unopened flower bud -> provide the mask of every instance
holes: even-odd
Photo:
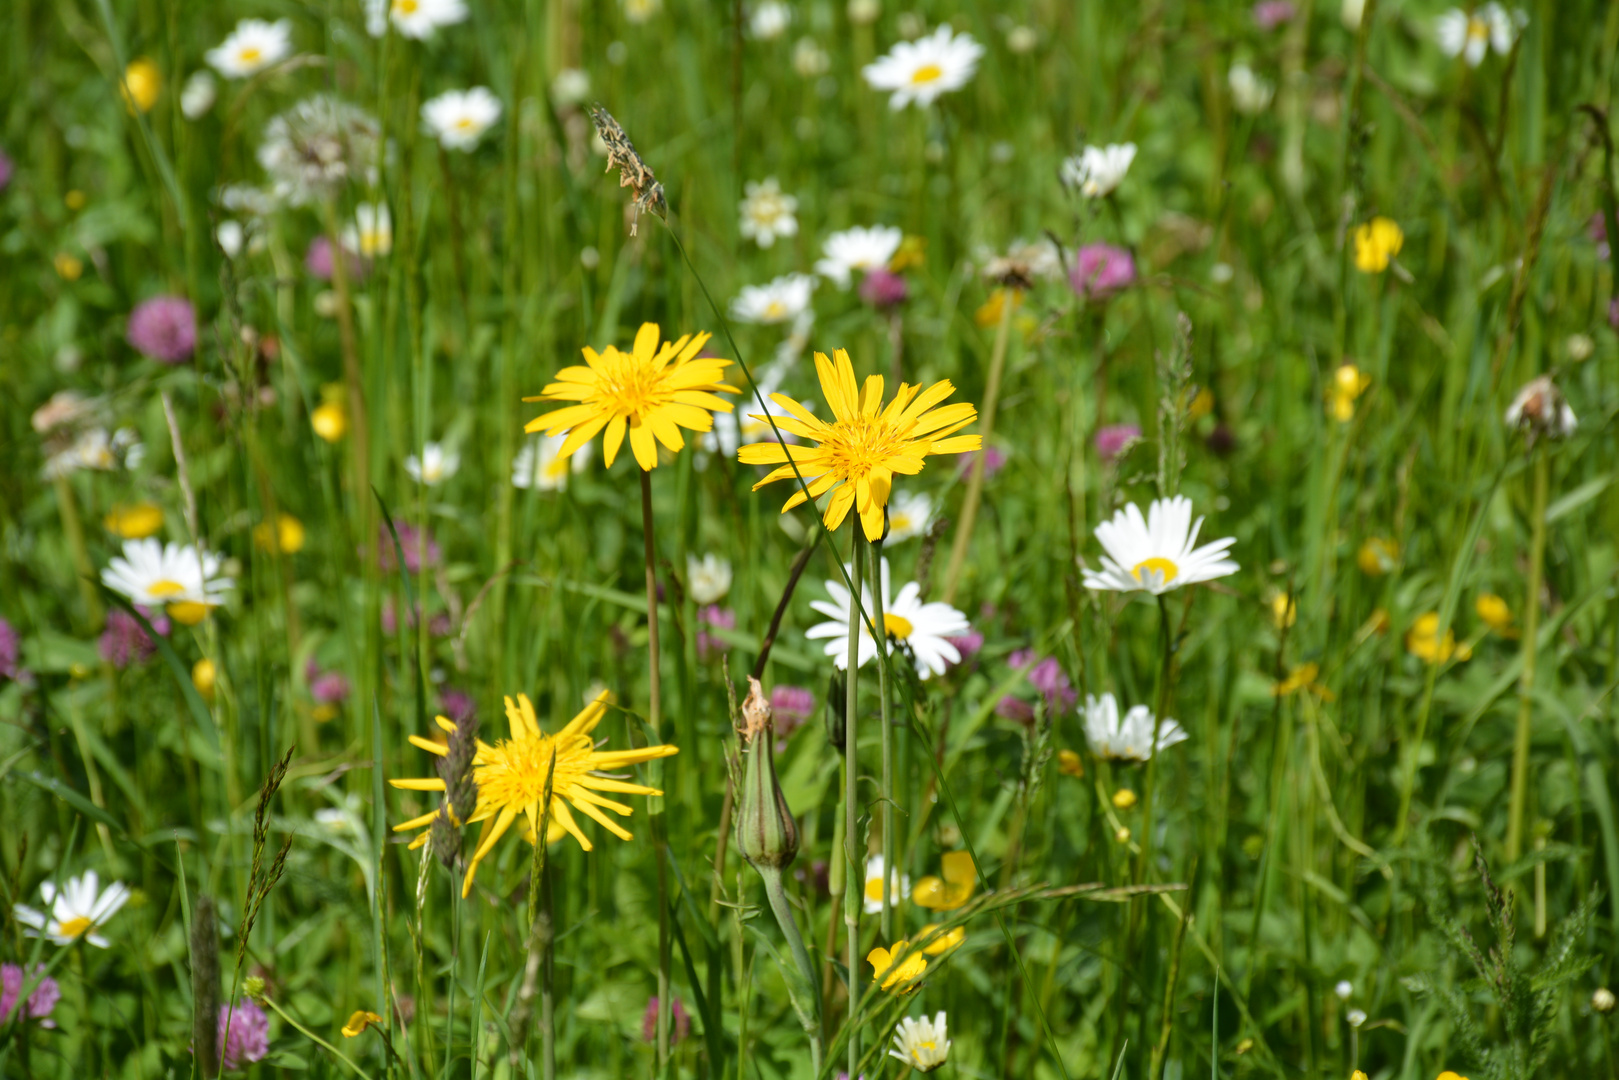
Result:
[[[250,976],[243,981],[243,994],[257,1003],[262,1004],[265,995],[266,983],[262,977]]]
[[[1352,1028],[1358,1029],[1367,1021],[1367,1015],[1363,1010],[1357,1009],[1350,1009],[1346,1015],[1347,1021]]]
[[[834,669],[830,679],[826,699],[826,707],[823,715],[829,744],[841,754],[845,743],[847,676],[843,670]]]
[[[737,844],[744,858],[757,869],[781,869],[793,862],[798,850],[797,826],[783,794],[775,771],[772,744],[770,707],[758,680],[749,676],[750,692],[742,708],[745,725],[742,735],[745,762],[737,824]]]
[[[1606,1014],[1612,1012],[1616,1006],[1616,996],[1611,990],[1605,987],[1601,987],[1594,991],[1591,1000],[1592,1008],[1599,1013]]]

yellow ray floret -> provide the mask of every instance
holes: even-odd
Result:
[[[605,429],[604,454],[606,464],[611,466],[627,434],[637,465],[649,471],[657,464],[657,442],[676,453],[685,446],[681,428],[704,432],[712,430],[712,412],[732,412],[733,405],[715,394],[738,391],[721,381],[729,360],[698,355],[710,338],[709,333],[688,334],[659,346],[660,328],[652,322],[641,325],[629,353],[610,345],[600,353],[587,346],[582,350],[586,365],[563,368],[533,401],[577,402],[538,417],[525,425],[525,432],[568,433],[556,460],[566,459]]]
[[[594,848],[571,812],[576,809],[622,840],[633,836],[602,811],[628,817],[632,808],[597,793],[661,796],[661,790],[595,774],[599,770],[634,765],[678,753],[675,746],[665,745],[597,753],[591,734],[604,716],[612,697],[604,691],[554,735],[547,735],[539,726],[531,700],[525,695],[504,699],[511,736],[492,745],[478,739],[472,773],[478,789],[476,807],[465,824],[483,823],[483,829],[467,867],[462,896],[469,894],[478,866],[504,834],[517,824],[524,839],[534,843],[547,781],[555,758],[547,833],[550,841],[571,834],[586,852]],[[445,791],[444,781],[434,778],[389,780],[395,788],[419,791]],[[442,807],[393,827],[397,832],[428,828],[442,811]],[[411,743],[440,757],[447,753],[443,745],[412,735]],[[436,718],[440,728],[453,733],[456,725],[443,717]],[[425,831],[412,842],[412,849],[425,843],[429,834]]]
[[[976,408],[968,402],[940,406],[956,389],[945,379],[924,390],[921,386],[901,383],[892,401],[883,406],[884,378],[874,375],[858,384],[847,351],[838,349],[830,361],[824,353],[814,354],[822,389],[835,417],[831,423],[821,421],[791,398],[773,393],[772,400],[791,415],[775,419],[778,428],[817,445],[792,447],[773,440],[741,446],[737,458],[745,464],[780,466],[759,481],[754,489],[776,481],[801,476],[806,483],[785,502],[783,513],[831,491],[823,519],[828,530],[838,528],[853,508],[858,514],[868,540],[879,540],[883,534],[884,513],[895,474],[913,475],[922,471],[927,456],[975,451],[981,447],[981,436],[953,434],[977,419]]]

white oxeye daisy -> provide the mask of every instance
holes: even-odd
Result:
[[[551,83],[551,91],[553,98],[558,105],[578,105],[590,96],[590,79],[587,72],[576,68],[563,68],[557,72]]]
[[[425,127],[445,149],[468,151],[474,149],[486,131],[499,120],[502,110],[501,101],[485,87],[474,87],[465,91],[447,91],[425,102],[421,110]]]
[[[391,217],[386,205],[361,203],[356,206],[354,223],[345,229],[340,239],[343,248],[366,259],[389,255],[392,241]]]
[[[46,911],[41,911],[19,904],[14,909],[17,920],[29,929],[27,937],[45,936],[58,946],[68,946],[81,938],[98,948],[109,948],[110,942],[97,932],[129,900],[129,888],[120,882],[112,882],[105,891],[100,891],[97,873],[88,870],[83,876],[67,880],[59,893],[53,882],[43,882],[39,888]]]
[[[511,480],[514,487],[524,490],[556,491],[566,487],[570,471],[576,474],[584,471],[590,461],[592,444],[586,443],[568,459],[559,459],[557,452],[568,437],[564,434],[550,436],[539,434],[529,438],[513,459]]]
[[[866,864],[863,892],[864,910],[867,914],[879,913],[882,909],[884,862],[882,854],[876,854],[869,857]],[[894,907],[903,902],[910,894],[910,883],[908,875],[903,875],[896,869],[889,874],[888,887],[889,907]]]
[[[286,58],[291,52],[291,22],[285,19],[272,22],[256,19],[243,19],[219,46],[206,53],[207,62],[227,78],[246,78]]]
[[[1117,512],[1111,520],[1099,524],[1094,532],[1104,551],[1101,571],[1083,570],[1084,586],[1094,590],[1132,591],[1143,590],[1157,595],[1177,588],[1230,575],[1240,568],[1225,555],[1236,539],[1228,537],[1200,547],[1194,547],[1203,519],[1192,520],[1192,502],[1183,496],[1153,501],[1146,519],[1134,503]]]
[[[1064,183],[1087,198],[1101,198],[1113,192],[1122,182],[1129,170],[1137,151],[1135,143],[1109,144],[1104,147],[1086,146],[1078,156],[1068,158],[1062,165],[1061,176]]]
[[[1116,700],[1112,693],[1105,693],[1099,698],[1087,695],[1085,714],[1085,728],[1088,742],[1096,755],[1111,761],[1146,762],[1154,753],[1154,717],[1146,705],[1134,705],[1121,720]],[[1173,719],[1165,718],[1158,726],[1156,749],[1160,751],[1185,740],[1188,734]]]
[[[459,469],[460,459],[457,453],[445,450],[440,443],[428,442],[423,445],[421,455],[408,455],[404,463],[405,470],[414,480],[426,486],[434,486],[454,476]]]
[[[205,553],[199,557],[198,549],[190,545],[164,544],[154,538],[125,541],[122,556],[114,556],[101,574],[103,584],[137,604],[149,607],[165,607],[169,615],[184,625],[195,625],[203,620],[211,609],[224,603],[224,596],[232,587],[231,579],[221,576],[221,559],[217,554]]]
[[[1521,10],[1509,11],[1499,3],[1489,2],[1469,13],[1459,8],[1450,9],[1437,17],[1434,26],[1436,42],[1443,53],[1452,57],[1461,56],[1469,67],[1481,65],[1491,47],[1500,55],[1507,55],[1511,50],[1518,32],[1527,22],[1527,15]]]
[[[926,493],[906,491],[893,494],[888,507],[889,531],[884,543],[892,544],[923,535],[928,531],[934,520],[933,500]]]
[[[776,178],[770,177],[761,182],[748,182],[745,186],[746,197],[740,203],[741,218],[740,233],[745,238],[754,239],[761,248],[770,248],[778,237],[790,237],[796,235],[798,228],[795,214],[798,199],[782,192]]]
[[[1239,63],[1232,65],[1228,73],[1228,82],[1233,104],[1237,111],[1247,115],[1253,115],[1263,112],[1269,105],[1274,94],[1274,87],[1267,81],[1258,76],[1248,65]]]
[[[752,37],[759,40],[772,40],[784,33],[792,21],[792,9],[783,0],[762,0],[754,6],[749,18],[749,29]]]
[[[216,229],[216,239],[221,249],[227,257],[234,258],[238,256],[243,248],[246,237],[246,232],[243,224],[234,220],[228,219],[220,222]]]
[[[892,50],[863,69],[864,78],[874,89],[891,91],[890,108],[897,111],[914,102],[920,106],[931,105],[941,94],[962,88],[971,79],[984,52],[984,48],[966,33],[955,35],[947,23],[941,26],[932,34],[914,41],[897,43]]]
[[[795,319],[807,311],[815,282],[811,276],[796,273],[779,277],[762,286],[745,286],[731,304],[732,317],[741,322],[767,325],[787,322]]]
[[[464,0],[366,0],[365,5],[367,31],[374,37],[383,37],[390,22],[401,36],[421,40],[429,39],[441,27],[463,22],[469,16]]]
[[[964,613],[943,602],[923,603],[917,582],[906,583],[895,598],[889,600],[889,564],[886,558],[881,561],[883,608],[883,622],[891,653],[896,641],[909,649],[915,658],[917,674],[924,680],[944,673],[948,666],[961,660],[958,648],[947,639],[971,630]],[[831,620],[808,628],[805,637],[830,639],[824,650],[838,668],[846,668],[848,626],[851,603],[850,592],[841,582],[829,581],[825,585],[831,601],[812,601],[811,607]],[[876,615],[876,605],[870,582],[862,582],[862,616],[856,665],[863,666],[877,656],[877,646],[864,622]]]
[[[205,70],[198,70],[189,77],[183,87],[180,99],[181,111],[187,119],[196,120],[208,112],[215,102],[217,89],[215,80],[212,74]]]
[[[917,1072],[928,1073],[940,1068],[945,1063],[951,1043],[947,1037],[946,1012],[940,1011],[930,1021],[925,1015],[920,1018],[905,1018],[899,1021],[893,1038],[894,1048],[889,1051],[890,1056],[899,1059]]]
[[[826,256],[816,262],[816,272],[836,282],[840,289],[848,289],[853,272],[865,273],[878,268],[885,268],[898,250],[903,240],[903,232],[899,228],[887,226],[854,227],[829,235],[822,246]]]
[[[688,571],[687,590],[692,599],[698,604],[705,605],[716,603],[728,593],[733,577],[731,563],[709,552],[701,559],[689,556],[687,566]]]

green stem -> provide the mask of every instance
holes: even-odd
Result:
[[[820,994],[818,973],[805,947],[801,933],[788,901],[778,868],[764,866],[756,868],[761,876],[772,911],[788,943],[794,962],[811,993],[811,1000],[817,1013],[820,1006]],[[810,1044],[813,1076],[820,1077],[823,1049],[819,1015],[801,1015],[801,1020]]]
[[[358,1076],[370,1080],[369,1075],[353,1061],[334,1046],[318,1036],[292,1018],[272,999],[267,996],[263,1000],[274,1012],[295,1029],[313,1042],[325,1049],[347,1065]]]
[[[1001,379],[1010,336],[1010,331],[1017,292],[1008,286],[1003,290],[1001,316],[994,342],[981,417],[982,446],[974,460],[946,575],[944,602],[953,602],[967,553],[982,491],[988,449],[994,429]]]
[[[851,558],[851,591],[847,650],[844,755],[845,797],[844,851],[847,865],[844,910],[849,1011],[846,1022],[848,1033],[848,1073],[851,1079],[859,1076],[859,1039],[855,1021],[859,1000],[858,987],[859,916],[863,907],[864,878],[863,859],[857,858],[857,680],[858,676],[861,592],[860,542],[863,535],[863,525],[857,520],[852,525]]]
[[[1536,671],[1538,627],[1546,531],[1546,511],[1549,481],[1549,458],[1544,446],[1534,450],[1532,527],[1530,561],[1521,650],[1522,663],[1518,689],[1518,704],[1510,792],[1509,826],[1506,843],[1506,858],[1509,863],[1517,860],[1522,853],[1523,823],[1527,796],[1532,727],[1532,694]]]
[[[896,898],[890,895],[890,882],[895,878],[896,854],[894,845],[895,815],[892,743],[893,739],[890,711],[889,673],[887,663],[878,663],[881,728],[881,767],[882,831],[881,844],[883,863],[881,934],[885,942],[893,940],[893,908]],[[868,543],[868,559],[874,595],[873,621],[881,633],[879,653],[885,652],[887,647],[887,633],[885,617],[885,582],[882,575],[882,540]]]
[[[1162,596],[1158,596],[1160,618],[1161,662],[1155,699],[1152,739],[1149,745],[1143,786],[1142,809],[1143,832],[1141,837],[1137,879],[1138,883],[1145,882],[1148,876],[1153,845],[1155,793],[1158,758],[1158,744],[1168,704],[1172,661],[1172,643],[1167,606]]]
[[[641,506],[643,522],[646,594],[648,617],[649,684],[648,721],[653,732],[662,740],[660,696],[660,663],[659,624],[650,471],[642,469],[640,473]],[[657,1053],[660,1072],[667,1066],[670,1048],[671,997],[670,980],[671,958],[668,913],[669,903],[665,868],[666,846],[661,829],[654,828],[659,906],[659,943],[657,985],[658,999],[657,1022]]]

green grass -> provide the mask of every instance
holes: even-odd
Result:
[[[973,662],[921,684],[893,672],[895,841],[910,879],[938,873],[941,852],[972,849],[980,876],[962,947],[933,963],[914,997],[866,996],[855,1026],[871,1080],[903,1072],[882,1050],[899,1015],[949,1013],[951,1076],[1349,1077],[1613,1077],[1613,1029],[1590,995],[1614,977],[1619,910],[1615,687],[1619,682],[1615,269],[1587,234],[1593,216],[1613,213],[1619,7],[1539,0],[1513,52],[1469,69],[1433,44],[1434,2],[1374,3],[1359,34],[1325,1],[1266,32],[1242,4],[918,3],[854,25],[842,0],[794,0],[794,25],[775,41],[736,34],[730,5],[671,0],[640,25],[607,0],[497,0],[424,42],[367,36],[359,3],[14,2],[0,37],[0,146],[16,167],[0,198],[0,553],[0,615],[20,634],[23,678],[0,681],[0,961],[50,963],[57,1024],[0,1027],[0,1074],[27,1078],[192,1076],[193,918],[204,895],[220,909],[221,999],[259,975],[273,1000],[270,1054],[247,1075],[351,1076],[394,1077],[540,1077],[540,996],[521,1001],[531,938],[531,846],[502,839],[461,901],[461,874],[406,848],[387,827],[435,805],[384,780],[432,774],[406,735],[428,733],[446,687],[470,694],[489,740],[505,733],[500,696],[527,693],[552,731],[600,685],[618,696],[597,734],[619,749],[657,737],[681,753],[637,772],[666,796],[634,797],[627,844],[584,820],[597,848],[550,847],[556,1062],[564,1077],[656,1076],[641,1022],[663,966],[692,1028],[670,1053],[666,1075],[809,1080],[810,1049],[788,991],[799,977],[759,876],[721,836],[732,706],[816,518],[778,515],[788,484],[750,492],[756,469],[689,447],[652,473],[661,624],[662,730],[650,731],[641,507],[633,460],[592,461],[559,493],[512,487],[512,464],[541,388],[585,346],[628,345],[641,322],[716,333],[710,348],[759,371],[787,329],[734,325],[736,357],[716,314],[744,286],[812,268],[827,234],[852,225],[894,224],[922,251],[895,322],[823,280],[808,349],[848,348],[860,375],[902,373],[982,404],[996,338],[982,258],[1022,237],[1128,246],[1141,280],[1106,303],[1083,304],[1061,278],[1036,283],[1011,322],[993,442],[1008,460],[986,483],[956,603],[986,640]],[[371,112],[391,147],[376,178],[339,189],[332,220],[386,202],[394,246],[346,288],[354,335],[348,370],[336,288],[305,270],[304,252],[329,226],[320,205],[279,208],[233,260],[214,243],[221,185],[265,183],[256,153],[270,118],[322,90]],[[804,634],[851,544],[847,525],[812,555],[762,679],[813,690],[818,709],[775,759],[801,845],[785,893],[825,993],[826,1076],[847,1060],[842,940],[825,956],[843,777],[823,721],[832,664]],[[102,523],[116,503],[158,504],[167,541],[204,540],[236,582],[229,602],[196,628],[172,627],[168,652],[118,668],[96,649],[113,601],[92,584],[122,544]],[[1179,492],[1205,516],[1204,539],[1234,536],[1238,574],[1152,602],[1082,588],[1101,551],[1091,529],[1121,506]],[[1166,706],[1190,736],[1147,769],[1098,760],[1074,711],[1021,724],[995,713],[1003,696],[1040,697],[1008,658],[1025,647],[1056,658],[1078,692]],[[987,48],[972,83],[928,108],[893,112],[859,75],[916,18],[970,33]],[[98,949],[28,939],[11,908],[90,868],[135,890]],[[666,187],[668,223],[643,215],[634,236],[583,111],[551,97],[556,72],[577,67]],[[68,388],[97,403],[96,425],[134,428],[146,450],[138,465],[41,479],[51,446],[29,420]],[[211,111],[187,120],[178,91],[241,17],[290,18],[297,59],[250,80],[223,80]],[[156,293],[193,299],[200,333],[190,362],[164,367],[125,344],[129,311]],[[487,85],[506,109],[476,151],[442,153],[418,121],[424,99]],[[882,818],[878,673],[869,664],[859,678],[859,845],[879,850]],[[1529,447],[1501,418],[1521,385],[1551,373],[1580,419],[1574,437]],[[714,552],[732,563],[725,664],[699,649],[686,558]],[[1115,195],[1086,203],[1059,184],[1060,162],[1086,145],[1130,140],[1140,151]],[[743,184],[770,176],[797,199],[798,234],[762,250],[737,232]],[[897,582],[923,575],[940,600],[954,527],[886,547]],[[390,531],[430,528],[442,560],[403,578],[361,555]],[[1357,272],[1352,230],[1380,214],[1404,229],[1395,269]],[[370,440],[316,438],[311,410],[363,390]],[[968,482],[952,458],[900,482],[958,520]],[[1432,611],[1472,653],[1432,667],[1406,650],[1406,631]],[[459,447],[461,469],[440,487],[416,485],[402,462],[429,438]],[[1530,729],[1521,857],[1508,852],[1514,742],[1521,705]],[[157,65],[163,93],[138,115],[119,101],[118,73],[137,56]],[[1242,61],[1277,88],[1264,112],[1236,111],[1226,74]],[[1533,642],[1490,631],[1474,605],[1487,592],[1539,627]],[[287,861],[235,966],[242,915],[287,838]],[[277,556],[252,538],[278,512],[304,524],[303,549]],[[1371,379],[1344,423],[1325,407],[1343,361]],[[1113,464],[1093,444],[1097,424],[1137,423],[1144,439]],[[1532,574],[1536,456],[1547,468],[1544,558]],[[392,1045],[338,1031],[357,1008],[385,1015]],[[783,387],[827,416],[806,350]],[[347,678],[342,705],[318,711],[309,666]],[[1356,554],[1374,536],[1397,545],[1388,574],[1363,573]],[[260,784],[290,745],[292,764],[254,834]],[[824,76],[794,71],[801,37],[828,52]],[[895,911],[896,936],[944,920],[909,903]],[[206,656],[219,673],[211,701],[193,692],[189,669]],[[1275,683],[1308,662],[1319,688],[1276,697]],[[1509,947],[1476,968],[1462,930]],[[887,943],[865,915],[857,954]],[[1279,627],[1272,601],[1292,595],[1297,620]],[[1037,28],[1033,52],[1008,46],[1017,26]],[[1083,778],[1060,770],[1057,750],[1078,751]],[[1148,791],[1157,828],[1140,859]]]

